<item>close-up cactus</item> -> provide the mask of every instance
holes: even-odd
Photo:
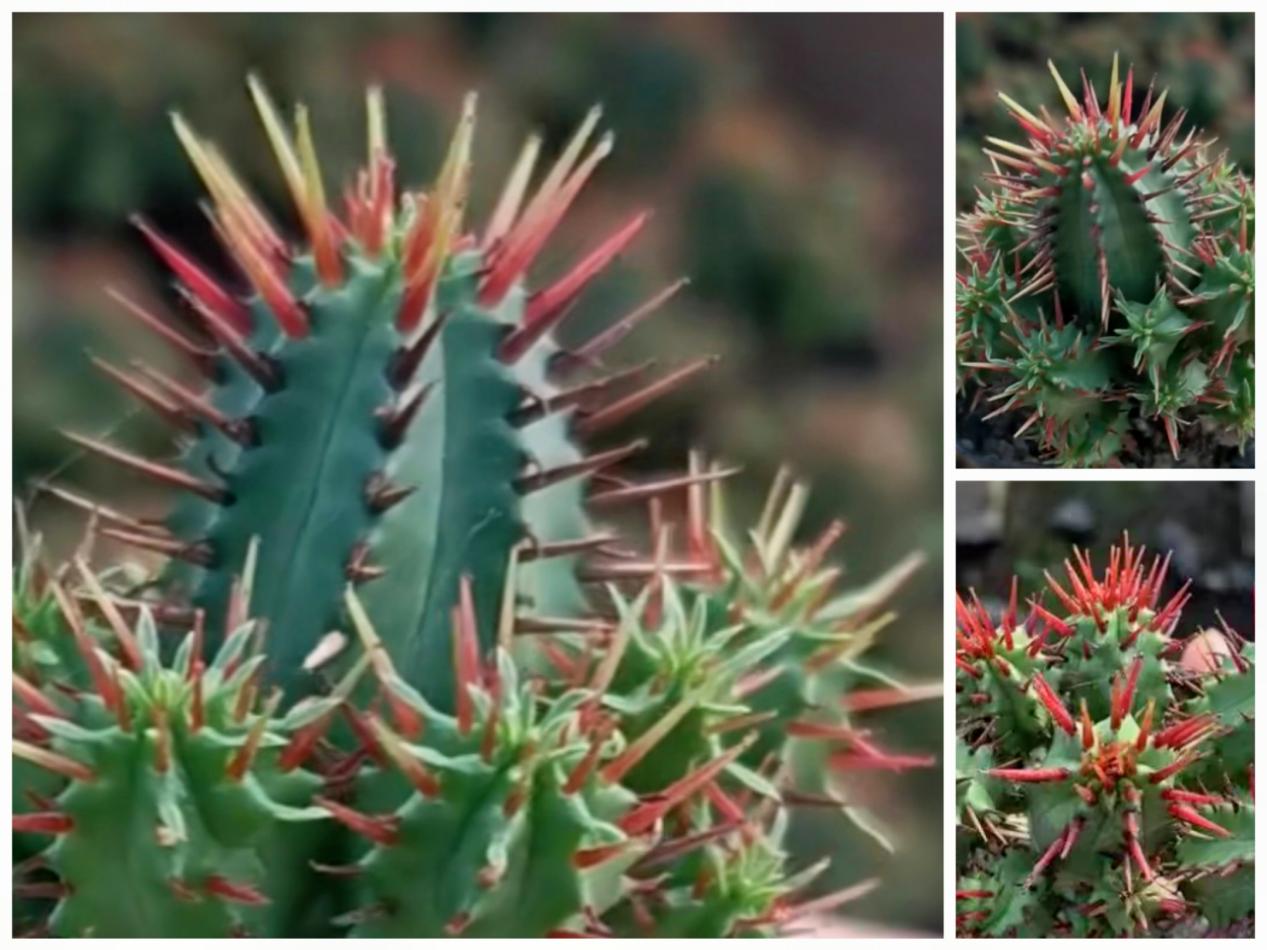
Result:
[[[1190,583],[1162,599],[1171,557],[1151,556],[1124,537],[1097,571],[1089,553],[1077,548],[1056,575],[1044,571],[1045,586],[1022,605],[1015,579],[1005,609],[992,615],[973,591],[956,599],[957,843],[956,932],[965,937],[1113,937],[1172,935],[1243,935],[1253,927],[1254,859],[1254,646],[1231,629],[1185,627]]]
[[[735,471],[693,452],[683,473],[636,479],[620,468],[645,442],[590,449],[581,446],[707,368],[704,356],[657,377],[609,363],[610,351],[680,285],[672,285],[582,344],[563,346],[552,334],[588,286],[641,230],[649,215],[635,213],[562,275],[537,287],[526,275],[613,141],[592,109],[543,176],[534,174],[543,139],[528,138],[486,223],[475,229],[464,220],[476,144],[474,96],[468,97],[432,188],[398,193],[381,92],[367,95],[368,150],[337,215],[327,197],[307,110],[289,127],[255,78],[249,90],[293,201],[304,241],[294,247],[211,142],[176,114],[173,127],[209,195],[206,216],[245,283],[238,288],[138,216],[134,223],[176,281],[178,316],[159,313],[116,291],[121,309],[175,350],[183,373],[95,356],[97,367],[172,429],[172,458],[154,459],[100,436],[66,432],[75,446],[173,492],[164,514],[129,514],[58,479],[37,489],[85,513],[86,537],[65,564],[47,555],[20,507],[13,646],[15,922],[18,934],[76,937],[379,936],[745,936],[795,932],[876,886],[870,879],[824,894],[812,884],[833,856],[793,866],[785,843],[790,807],[826,808],[880,838],[876,822],[848,791],[858,775],[933,766],[932,748],[890,752],[860,721],[868,711],[936,697],[937,684],[907,687],[859,658],[895,616],[886,604],[921,561],[913,555],[865,586],[843,590],[828,557],[844,525],[798,540],[809,488],[783,469],[751,529],[728,518],[722,482]],[[645,507],[645,531],[616,531],[605,519]],[[119,558],[126,547],[167,562],[157,572]]]
[[[978,187],[976,204],[960,218],[956,308],[956,342],[960,395],[983,421],[1003,416],[1013,420],[1014,437],[1035,441],[1043,461],[1066,466],[1123,465],[1140,456],[1139,445],[1160,441],[1176,462],[1188,448],[1213,443],[1244,453],[1254,425],[1254,190],[1252,180],[1206,135],[1187,122],[1187,111],[1153,81],[1145,88],[1132,65],[1121,69],[1115,53],[1103,99],[1084,70],[1078,95],[1048,59],[1060,104],[1027,106],[1000,91],[999,98],[1020,131],[1016,141],[988,135],[984,148],[992,169]]]

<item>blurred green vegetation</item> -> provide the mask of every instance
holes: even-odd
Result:
[[[1113,54],[1119,52],[1122,69],[1134,63],[1136,88],[1141,94],[1155,74],[1159,90],[1169,88],[1166,119],[1181,107],[1189,110],[1188,122],[1218,138],[1217,149],[1227,148],[1231,159],[1252,175],[1254,170],[1253,127],[1254,18],[1252,14],[1204,12],[1170,13],[1141,12],[1071,13],[1024,13],[959,14],[956,26],[957,207],[968,211],[974,202],[974,186],[989,168],[980,148],[987,135],[1015,139],[1018,129],[996,98],[1001,90],[1029,109],[1045,103],[1057,115],[1064,111],[1045,63],[1050,57],[1072,88],[1078,89],[1079,70],[1083,68],[1104,102]]]
[[[217,142],[273,209],[286,209],[279,176],[245,95],[244,75],[258,69],[279,100],[309,103],[329,185],[341,184],[363,149],[363,86],[374,80],[386,85],[390,131],[403,183],[422,186],[432,177],[465,90],[481,92],[473,211],[479,220],[527,131],[539,127],[556,146],[592,102],[603,102],[618,149],[577,207],[538,274],[555,273],[633,208],[649,204],[658,212],[641,244],[583,300],[567,332],[581,336],[684,272],[695,283],[625,345],[629,361],[656,355],[668,366],[701,351],[724,355],[719,370],[635,423],[657,438],[644,466],[680,465],[686,448],[697,444],[745,467],[735,486],[737,508],[754,509],[778,465],[786,460],[816,485],[809,528],[843,515],[852,527],[839,549],[859,583],[916,547],[932,560],[898,605],[902,615],[881,649],[881,661],[915,681],[941,676],[941,273],[940,269],[941,21],[939,16],[510,15],[39,15],[17,15],[14,22],[14,477],[18,486],[68,465],[67,479],[116,499],[138,491],[115,471],[78,463],[51,431],[62,423],[93,432],[117,427],[129,442],[162,447],[164,436],[93,375],[84,348],[122,359],[153,345],[138,340],[100,290],[109,283],[156,305],[167,298],[162,275],[125,222],[137,210],[218,268],[226,265],[197,206],[201,190],[169,130],[168,110],[177,108]],[[940,768],[879,782],[869,793],[893,829],[899,853],[886,857],[866,841],[841,838],[827,888],[881,873],[886,885],[849,912],[910,930],[941,932]],[[889,744],[905,751],[941,751],[940,703],[872,717]],[[805,814],[795,834],[816,855],[843,824],[820,814]],[[62,511],[40,504],[35,519],[57,537]],[[135,508],[159,505],[147,492],[131,499]]]

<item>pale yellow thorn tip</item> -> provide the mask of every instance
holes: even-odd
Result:
[[[307,108],[300,104],[296,109],[296,123],[298,155],[304,178],[306,196],[315,219],[319,221],[323,219],[326,205],[324,190]]]
[[[385,102],[382,86],[373,85],[367,88],[366,97],[367,119],[367,132],[369,159],[371,163],[377,155],[386,151],[386,119]]]
[[[1163,91],[1146,118],[1140,127],[1149,128],[1155,123],[1159,123],[1168,93],[1168,89]]]
[[[1034,114],[1030,112],[1005,93],[1000,91],[998,94],[999,99],[1012,111],[1037,127],[1043,129],[1050,131],[1049,126]]]
[[[1121,106],[1121,88],[1119,82],[1119,57],[1117,52],[1115,51],[1112,63],[1108,101],[1109,111],[1109,124],[1115,127],[1119,119]]]
[[[541,134],[533,133],[527,139],[509,177],[493,214],[490,219],[485,239],[486,246],[502,238],[510,229],[517,218],[527,192],[542,144]]]
[[[270,97],[258,77],[253,73],[248,75],[248,86],[269,140],[298,210],[306,217],[308,212],[303,172],[289,135]]]
[[[1083,115],[1075,97],[1062,78],[1052,60],[1048,58],[1047,65],[1049,70],[1058,87],[1059,91],[1068,111],[1073,119],[1080,120]]]

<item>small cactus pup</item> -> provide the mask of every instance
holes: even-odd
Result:
[[[1018,141],[989,138],[985,150],[993,168],[973,210],[961,218],[956,327],[960,385],[991,408],[984,419],[1012,412],[1022,421],[1015,434],[1038,440],[1041,454],[1063,466],[1103,466],[1128,458],[1129,441],[1148,429],[1160,433],[1177,460],[1188,428],[1199,427],[1225,444],[1243,445],[1253,434],[1254,184],[1194,128],[1185,128],[1185,108],[1166,116],[1167,93],[1138,89],[1132,66],[1122,78],[1116,54],[1103,101],[1084,72],[1080,98],[1048,61],[1062,104],[1056,117],[1043,105],[1033,112],[1001,92],[999,96],[1020,129]]]
[[[159,620],[205,611],[207,651],[216,651],[227,629],[223,612],[251,539],[259,539],[252,604],[270,627],[267,679],[295,698],[316,687],[312,669],[338,652],[324,637],[340,623],[342,587],[351,580],[393,644],[399,667],[435,704],[451,707],[448,677],[426,680],[452,653],[447,625],[461,576],[471,576],[484,647],[490,646],[512,548],[527,544],[519,569],[520,597],[542,616],[567,616],[587,607],[581,569],[605,577],[607,535],[591,529],[586,506],[607,509],[656,494],[656,482],[590,493],[591,479],[642,449],[642,440],[587,453],[576,440],[603,432],[704,369],[712,360],[694,360],[650,381],[645,368],[607,369],[604,354],[680,285],[665,290],[594,338],[564,352],[551,335],[589,283],[640,233],[648,214],[634,214],[565,273],[529,291],[525,275],[612,144],[610,134],[594,139],[601,113],[593,109],[534,189],[531,181],[542,141],[529,138],[487,223],[478,231],[466,225],[467,190],[475,151],[475,97],[467,97],[439,177],[430,191],[396,193],[382,95],[369,92],[368,158],[345,192],[341,217],[327,199],[308,112],[300,106],[289,129],[258,80],[249,89],[291,195],[306,245],[289,244],[211,144],[175,115],[175,130],[211,197],[207,214],[246,283],[244,298],[138,217],[135,224],[173,275],[186,317],[183,326],[117,295],[127,311],[173,346],[189,369],[173,376],[141,363],[127,369],[100,360],[97,365],[131,395],[172,425],[180,445],[174,461],[153,461],[101,440],[71,434],[77,445],[181,493],[169,516],[158,524],[98,512],[102,534],[171,558]]]
[[[1185,641],[1174,637],[1189,596],[1187,583],[1163,603],[1161,593],[1170,559],[1152,558],[1124,537],[1097,574],[1088,553],[1076,549],[1059,579],[1049,574],[1022,616],[1015,581],[1007,608],[996,622],[973,592],[957,599],[957,932],[963,936],[1143,936],[1169,933],[1182,923],[1215,935],[1252,918],[1254,877],[1254,646],[1226,627],[1219,634],[1227,649],[1197,669],[1180,661]]]
[[[184,375],[101,363],[103,370],[177,431],[177,458],[158,462],[80,435],[79,445],[183,493],[164,519],[142,519],[51,484],[43,490],[90,513],[87,537],[66,566],[47,567],[28,538],[15,579],[15,869],[21,933],[74,937],[727,937],[787,934],[873,888],[873,879],[824,895],[807,891],[830,858],[792,867],[785,841],[792,805],[832,809],[879,838],[881,832],[848,793],[856,774],[928,766],[929,757],[888,751],[860,721],[870,710],[935,697],[937,689],[901,686],[862,656],[893,616],[885,605],[919,562],[909,558],[860,591],[838,590],[841,570],[825,562],[842,525],[802,544],[797,537],[808,489],[782,473],[754,530],[744,532],[725,519],[720,482],[734,471],[692,456],[685,472],[640,481],[614,471],[641,443],[585,453],[574,440],[601,432],[697,373],[708,361],[693,361],[653,381],[603,363],[604,354],[677,288],[668,288],[591,340],[564,350],[550,334],[589,281],[632,239],[645,217],[635,216],[564,276],[531,293],[523,275],[610,144],[589,145],[599,115],[591,114],[534,191],[529,185],[539,144],[530,139],[487,226],[476,235],[462,225],[474,138],[470,99],[433,190],[396,199],[380,96],[370,93],[368,163],[348,189],[343,217],[328,210],[306,111],[287,129],[258,82],[250,84],[308,242],[292,250],[213,147],[178,118],[175,127],[211,195],[210,217],[250,287],[242,299],[143,221],[141,231],[176,275],[187,318],[184,325],[122,301],[191,366]],[[650,545],[590,525],[591,514],[646,505]],[[158,572],[106,561],[102,537],[169,558]],[[682,547],[665,511],[686,510]]]

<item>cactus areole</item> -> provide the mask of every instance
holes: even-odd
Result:
[[[1185,641],[1173,638],[1190,595],[1188,583],[1163,600],[1168,562],[1124,541],[1111,549],[1103,572],[1094,571],[1089,554],[1078,550],[1022,614],[1015,581],[1007,610],[996,624],[974,593],[957,599],[958,862],[957,931],[964,936],[1140,936],[1164,932],[1179,918],[1201,921],[1207,928],[1227,928],[1252,914],[1254,880],[1254,647],[1226,627],[1220,634],[1228,649],[1197,674],[1178,665]]]
[[[101,370],[174,427],[181,444],[175,460],[155,461],[93,438],[71,435],[78,445],[181,493],[167,518],[144,520],[51,484],[46,491],[89,512],[93,532],[170,559],[143,595],[82,553],[61,570],[44,565],[29,537],[15,581],[15,918],[20,933],[77,937],[372,936],[739,936],[775,934],[866,893],[874,880],[825,894],[805,893],[827,860],[791,872],[783,844],[791,804],[831,809],[883,842],[883,829],[849,795],[855,775],[931,766],[931,757],[888,750],[855,721],[873,709],[936,697],[938,687],[904,688],[860,657],[894,616],[884,606],[920,561],[912,557],[860,590],[837,591],[841,570],[825,561],[844,526],[797,542],[808,489],[781,472],[755,527],[740,532],[726,519],[720,482],[734,472],[692,453],[686,472],[639,481],[615,471],[643,442],[583,451],[575,440],[601,433],[700,372],[711,360],[691,361],[656,378],[606,365],[606,353],[682,284],[665,289],[588,341],[564,349],[551,334],[589,282],[637,235],[647,215],[634,215],[561,277],[529,292],[524,275],[611,144],[594,110],[533,188],[539,140],[529,139],[482,231],[463,224],[474,144],[474,100],[469,98],[433,189],[397,195],[380,93],[370,92],[368,154],[336,217],[326,199],[306,111],[286,127],[260,84],[249,83],[307,240],[293,250],[212,145],[176,117],[176,131],[210,194],[209,216],[251,291],[242,298],[141,219],[138,227],[174,275],[189,317],[182,326],[115,294],[129,312],[175,348],[187,373],[98,361]],[[611,509],[646,504],[651,550],[590,524]],[[680,537],[664,515],[671,494],[686,514]]]
[[[1122,78],[1115,55],[1104,104],[1084,72],[1078,97],[1049,61],[1065,114],[1056,117],[1044,107],[1034,113],[1001,92],[999,96],[1020,129],[1019,141],[990,138],[985,150],[993,169],[973,211],[962,218],[957,298],[957,337],[961,382],[973,382],[991,407],[987,416],[1013,412],[1023,420],[1016,435],[1029,433],[1052,460],[1065,465],[1103,465],[1119,457],[1134,421],[1160,427],[1175,457],[1179,457],[1184,427],[1198,423],[1241,446],[1253,432],[1254,185],[1195,129],[1185,128],[1186,109],[1166,116],[1167,93],[1137,89],[1133,67]]]

